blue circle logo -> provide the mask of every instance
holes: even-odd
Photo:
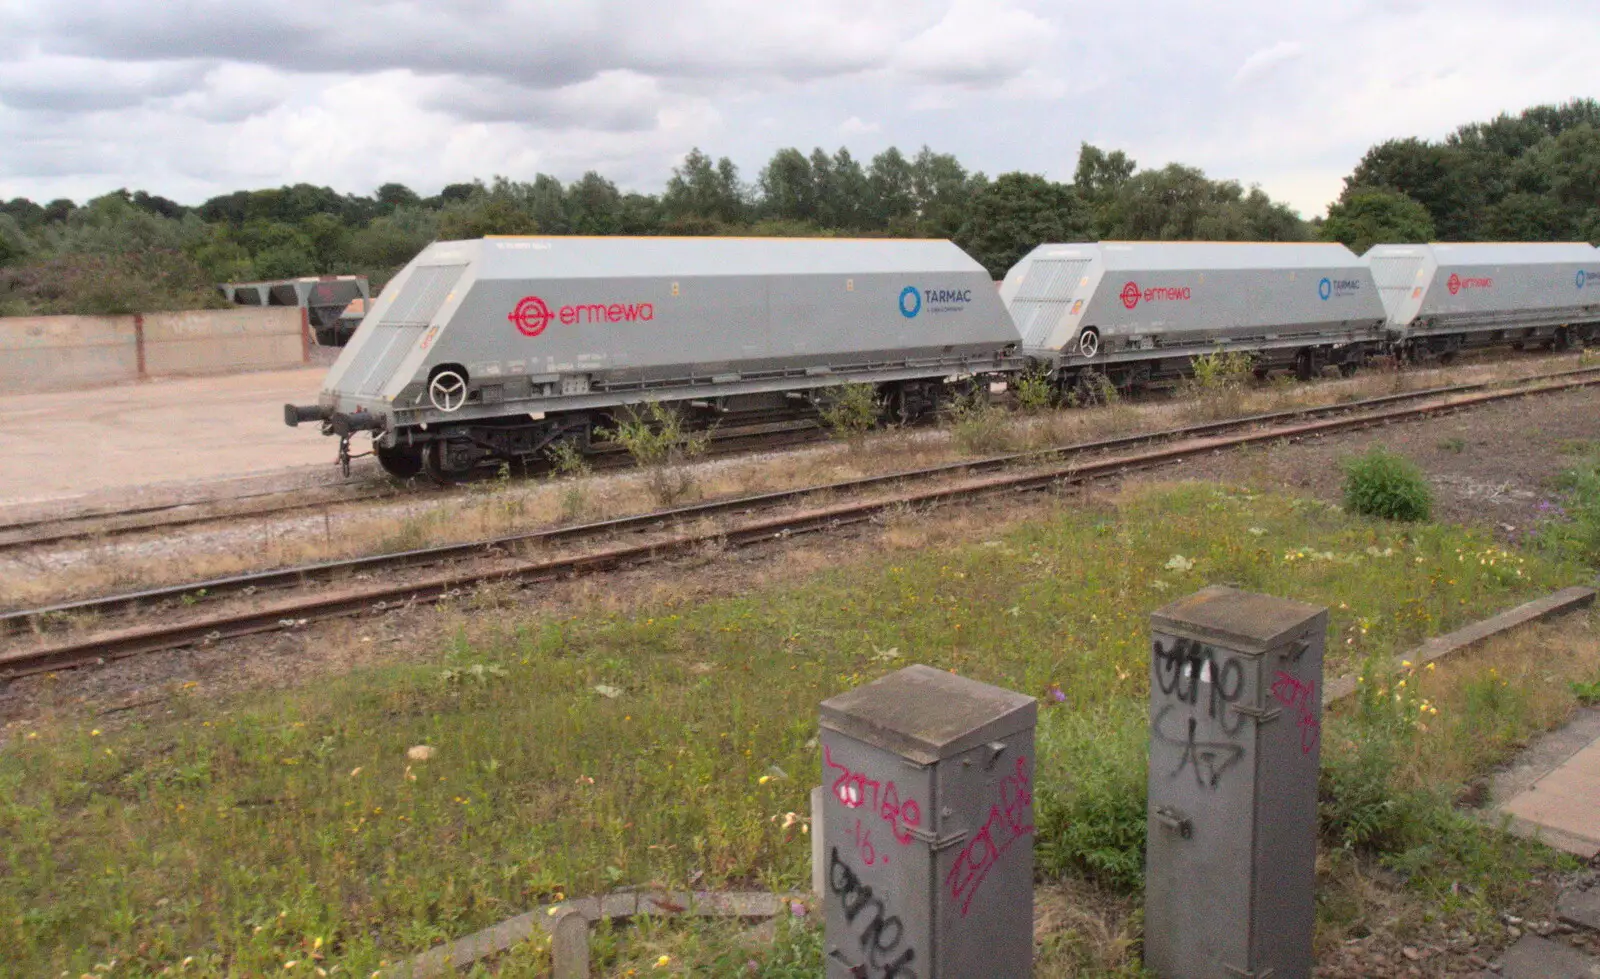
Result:
[[[1576,272],[1576,285],[1578,289],[1583,289],[1586,284],[1586,270],[1581,269]]]
[[[901,291],[899,299],[899,308],[902,316],[909,319],[917,316],[921,310],[922,302],[920,291],[915,286],[907,286]]]
[[[1326,301],[1331,297],[1333,288],[1330,278],[1325,277],[1320,280],[1318,287],[1318,294],[1321,300]]]

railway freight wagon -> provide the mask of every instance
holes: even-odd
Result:
[[[535,460],[560,441],[581,449],[630,405],[666,401],[696,425],[816,411],[846,382],[871,382],[892,410],[907,420],[934,408],[949,387],[1021,366],[1017,333],[984,268],[948,241],[914,240],[509,237],[432,244],[388,284],[327,376],[317,406],[285,406],[286,423],[321,420],[325,434],[338,436],[343,461],[353,432],[370,431],[379,461],[391,474],[449,479],[485,462]]]
[[[1398,352],[1412,356],[1433,355],[1448,359],[1463,348],[1505,345],[1564,348],[1600,335],[1600,251],[1583,243],[1375,244],[1363,257],[1381,291],[1391,340]]]
[[[1000,293],[1022,336],[1024,353],[1055,372],[1063,387],[1103,374],[1120,387],[1137,386],[1186,374],[1194,356],[1225,349],[1248,352],[1258,372],[1291,365],[1304,378],[1333,363],[1350,372],[1383,341],[1384,310],[1368,268],[1342,244],[1309,243],[1105,242],[1039,245],[1007,273]]]

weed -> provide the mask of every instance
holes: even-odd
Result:
[[[957,400],[950,409],[952,440],[964,453],[977,454],[1010,451],[1016,447],[1016,433],[1013,427],[1013,419],[1007,411],[991,402],[985,390],[979,390]]]
[[[605,433],[610,439],[622,445],[644,472],[647,487],[658,505],[669,505],[688,496],[695,487],[694,475],[685,463],[705,453],[711,433],[703,431],[689,431],[681,414],[653,401],[642,414],[631,407],[625,410],[627,417],[618,421],[615,429]]]
[[[1344,501],[1346,508],[1353,512],[1397,521],[1426,521],[1431,514],[1432,495],[1425,478],[1419,469],[1408,460],[1379,446],[1375,446],[1364,455],[1345,463]]]
[[[1570,688],[1580,704],[1584,706],[1593,706],[1600,703],[1600,678],[1590,681],[1574,681],[1570,684]]]
[[[865,383],[854,383],[841,386],[832,390],[820,411],[821,420],[836,438],[846,442],[853,451],[859,451],[865,446],[867,434],[877,425],[882,413],[883,404],[873,385]]]
[[[1015,382],[1015,393],[1018,406],[1025,413],[1036,414],[1054,406],[1057,395],[1057,390],[1053,373],[1047,368],[1035,366],[1031,368],[1018,377]]]
[[[1254,367],[1254,359],[1246,352],[1219,350],[1191,358],[1190,369],[1191,373],[1184,386],[1188,394],[1196,399],[1203,415],[1214,418],[1227,417],[1243,414],[1245,389]]]
[[[1458,454],[1462,453],[1466,446],[1465,439],[1458,437],[1454,437],[1442,440],[1438,444],[1438,448],[1442,451]]]
[[[1600,455],[1591,444],[1578,452],[1588,452],[1573,467],[1563,472],[1556,482],[1565,506],[1545,502],[1538,506],[1543,520],[1536,534],[1540,543],[1555,553],[1572,557],[1592,566],[1600,565]]]

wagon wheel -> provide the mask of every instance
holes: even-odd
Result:
[[[465,403],[467,395],[467,381],[461,374],[453,370],[446,369],[439,372],[429,382],[429,398],[436,409],[447,413],[456,411]]]
[[[386,448],[380,445],[375,448],[375,453],[381,467],[393,477],[404,480],[413,478],[421,473],[423,468],[423,459],[421,451],[413,447],[401,446]]]

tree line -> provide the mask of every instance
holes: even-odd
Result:
[[[1443,141],[1391,140],[1367,151],[1324,221],[1307,222],[1262,191],[1179,164],[1143,170],[1124,153],[1083,145],[1070,183],[1018,171],[991,178],[925,146],[912,156],[892,147],[864,162],[847,151],[779,149],[750,181],[730,160],[691,150],[660,194],[627,193],[595,171],[567,184],[550,175],[452,184],[426,199],[400,183],[385,184],[370,195],[352,195],[306,184],[221,195],[192,208],[144,191],[120,190],[78,205],[69,200],[0,202],[0,315],[45,312],[107,313],[220,305],[215,282],[359,272],[381,285],[429,242],[495,234],[848,236],[951,237],[997,276],[1040,241],[1097,239],[1338,240],[1360,251],[1376,240],[1568,239],[1600,237],[1600,103],[1582,100],[1462,127]]]

